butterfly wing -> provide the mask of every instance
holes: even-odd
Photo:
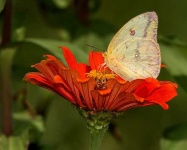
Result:
[[[118,45],[105,60],[106,63],[109,67],[113,71],[124,79],[130,81],[137,79],[142,79],[150,77],[155,78],[159,75],[161,62],[160,52],[159,45],[153,40],[146,39],[140,38],[134,38],[123,42]]]
[[[115,49],[118,45],[124,41],[129,39],[132,38],[146,38],[151,39],[155,41],[157,41],[157,35],[158,19],[157,14],[154,12],[148,12],[141,14],[135,17],[125,24],[116,34],[111,41],[108,47],[107,52],[109,53]]]

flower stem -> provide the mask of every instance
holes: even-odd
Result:
[[[102,111],[95,112],[93,111],[87,111],[83,109],[79,108],[77,108],[81,116],[86,119],[87,123],[87,127],[91,135],[90,144],[90,149],[88,150],[100,150],[101,146],[101,143],[105,133],[107,131],[111,120],[119,116],[121,113],[112,112]]]
[[[101,148],[101,143],[105,133],[107,130],[106,128],[103,129],[98,131],[96,130],[92,132],[90,132],[91,136],[90,137],[90,149],[88,150],[100,150]]]

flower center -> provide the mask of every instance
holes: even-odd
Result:
[[[97,84],[96,85],[96,89],[100,90],[104,89],[103,90],[107,88],[106,85],[107,80],[113,78],[115,78],[115,74],[112,74],[108,73],[95,70],[90,71],[88,74],[87,72],[87,77],[92,78],[94,78]]]

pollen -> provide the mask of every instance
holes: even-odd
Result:
[[[87,72],[87,77],[97,79],[104,79],[109,80],[107,79],[115,78],[115,74],[111,74],[103,72],[97,71],[98,70],[94,70],[90,71],[88,74]]]
[[[115,74],[112,74],[99,71],[95,70],[90,71],[87,75],[87,77],[92,78],[94,78],[97,84],[96,83],[96,88],[95,89],[99,90],[103,90],[107,88],[107,80],[113,78],[115,78]]]

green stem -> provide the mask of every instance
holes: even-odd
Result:
[[[107,130],[105,127],[104,129],[97,131],[97,130],[90,132],[91,136],[90,137],[90,149],[88,150],[100,150],[101,149],[101,145],[104,135]]]
[[[86,119],[87,123],[87,127],[91,135],[90,148],[89,150],[100,150],[101,148],[101,143],[105,133],[107,131],[111,120],[119,116],[122,113],[114,112],[100,111],[96,112],[92,111],[87,111],[83,109],[77,107],[78,110],[81,116]]]

